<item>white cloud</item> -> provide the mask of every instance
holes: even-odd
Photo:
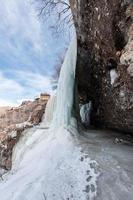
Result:
[[[24,99],[26,100],[30,99],[28,100],[34,99],[36,95],[38,95],[42,92],[52,93],[51,81],[49,77],[39,74],[40,73],[36,74],[28,71],[15,71],[15,75],[17,78],[18,79],[13,79],[6,77],[0,70],[0,106],[8,106],[6,105],[14,106],[19,105]],[[20,84],[23,83],[22,85]]]
[[[41,92],[47,92],[52,93],[51,82],[50,77],[49,79],[48,74],[53,74],[49,71],[53,70],[53,69],[58,53],[64,49],[65,45],[65,40],[62,41],[61,36],[57,39],[53,38],[51,33],[48,28],[49,25],[48,22],[41,22],[37,17],[37,12],[36,12],[33,4],[30,3],[35,0],[1,0],[0,15],[1,22],[0,25],[0,89],[0,104],[6,105],[11,104],[17,103],[21,101],[21,99],[32,99]],[[32,72],[36,72],[36,74]]]
[[[22,80],[25,84],[27,87],[28,88],[33,88],[35,90],[40,91],[44,91],[51,92],[52,88],[51,87],[51,81],[49,77],[44,75],[42,75],[39,73],[35,73],[28,71],[16,71],[16,75],[18,80]]]
[[[39,71],[38,66],[36,66],[37,60],[40,61],[41,57],[40,56],[44,57],[46,44],[44,41],[44,32],[43,27],[37,17],[37,14],[31,2],[33,0],[1,0],[0,15],[1,22],[0,25],[0,86],[0,105],[12,105],[20,103],[21,99],[29,99],[34,98],[35,95],[39,95],[40,92],[45,91],[49,92],[51,89],[50,82],[49,78],[40,74],[33,74],[32,72],[28,72],[14,71],[22,66],[24,66],[24,70],[27,67],[29,71],[36,67]],[[2,64],[1,57],[3,60],[3,54],[8,65],[8,67]],[[4,72],[8,72],[8,76],[4,73]],[[48,47],[46,51],[49,51]]]
[[[23,88],[19,83],[12,79],[9,79],[5,76],[4,75],[1,71],[0,73],[0,94],[4,93],[7,94],[12,93],[13,96],[14,93],[17,94],[15,93],[19,94],[23,92]]]
[[[4,99],[1,99],[0,97],[0,107],[9,106],[14,107],[19,105],[17,104],[16,104],[10,101],[8,101]]]
[[[11,37],[17,36],[17,38],[21,40],[30,42],[30,43],[35,51],[37,52],[35,53],[41,53],[43,49],[42,39],[43,35],[43,34],[40,21],[37,18],[37,13],[36,13],[34,8],[32,4],[31,6],[31,1],[27,0],[28,1],[18,0],[1,0],[0,17],[1,21],[0,26],[0,30],[4,32],[8,36],[9,40]],[[12,44],[7,41],[8,45],[10,45]],[[21,45],[17,47],[17,48],[21,48]],[[9,46],[12,47],[14,46]]]

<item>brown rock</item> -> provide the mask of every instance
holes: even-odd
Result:
[[[0,167],[6,170],[10,170],[12,166],[12,151],[14,146],[18,141],[21,135],[24,130],[33,126],[41,122],[42,117],[45,111],[46,104],[49,98],[49,94],[41,94],[40,98],[39,98],[34,101],[26,101],[22,103],[19,107],[12,108],[10,109],[6,109],[0,113]]]
[[[82,103],[92,102],[91,124],[98,127],[106,127],[133,133],[133,81],[132,77],[133,41],[133,6],[132,1],[111,0],[104,2],[101,0],[87,1],[89,0],[80,1],[74,0],[70,0],[75,25],[77,34],[78,44],[78,56],[76,76],[78,84],[78,90],[80,99],[82,99]],[[111,81],[110,70],[117,70],[118,78],[112,86]]]

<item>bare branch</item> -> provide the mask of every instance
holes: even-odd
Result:
[[[39,5],[40,5],[39,13],[39,17],[40,17],[44,16],[46,21],[50,15],[55,15],[55,19],[57,20],[56,22],[56,26],[54,26],[58,29],[56,30],[60,30],[60,28],[63,32],[63,30],[67,24],[68,24],[68,25],[72,23],[73,19],[70,9],[70,7],[69,3],[65,0],[39,0],[40,1]],[[35,0],[37,1],[39,1],[37,0]]]
[[[45,193],[43,193],[43,196],[45,200],[47,200]]]

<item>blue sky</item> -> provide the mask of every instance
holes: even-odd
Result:
[[[67,34],[61,34],[57,37],[54,37],[49,27],[54,23],[54,18],[51,17],[47,22],[45,19],[39,19],[37,15],[37,9],[35,5],[29,0],[1,0],[0,15],[1,22],[0,23],[0,106],[11,105],[15,105],[19,104],[23,100],[28,99],[32,99],[41,92],[51,92],[51,77],[58,55],[62,53],[68,44],[69,38]]]

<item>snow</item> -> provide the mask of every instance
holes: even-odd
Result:
[[[115,69],[111,69],[113,70],[110,70],[110,75],[111,81],[111,85],[113,85],[118,77],[118,73],[117,72]]]
[[[125,97],[125,93],[124,90],[121,90],[120,93],[120,97],[123,98]]]
[[[16,124],[16,128],[21,128],[19,129],[24,128],[27,126],[29,126],[29,127],[33,125],[29,122],[27,121],[24,122]]]
[[[15,164],[12,171],[5,179],[2,183],[0,188],[1,198],[3,200],[24,200],[29,199],[36,200],[42,200],[45,193],[46,198],[51,200],[58,199],[58,200],[70,198],[83,200],[89,195],[91,200],[96,194],[96,181],[99,174],[94,171],[97,165],[96,161],[91,161],[89,157],[81,152],[81,150],[72,138],[68,131],[62,128],[58,131],[58,135],[50,131],[46,132],[43,130],[35,130],[32,132],[28,133],[28,138],[29,142],[24,144],[24,137],[17,145],[15,149],[14,156],[14,163],[19,163],[18,164],[16,169],[16,164]],[[95,191],[87,191],[85,190],[90,187],[95,188]],[[87,179],[91,176],[92,177],[91,181],[87,183]],[[18,153],[18,148],[22,149]],[[15,157],[15,154],[19,155],[19,157]],[[93,164],[95,167],[91,168]]]
[[[52,97],[48,103],[44,119],[40,126],[33,127],[29,130],[24,131],[23,136],[19,142],[18,142],[13,151],[13,166],[11,172],[4,176],[4,181],[1,182],[0,187],[0,199],[3,200],[58,200],[66,199],[81,200],[87,200],[85,199],[93,200],[97,193],[97,179],[99,175],[97,162],[90,159],[88,155],[83,152],[79,142],[79,135],[77,129],[76,119],[72,117],[73,102],[75,71],[77,51],[77,43],[75,38],[70,45],[63,65],[61,71],[58,86],[56,98]],[[50,127],[49,129],[45,129],[46,121]],[[41,129],[43,124],[44,129]]]
[[[8,135],[12,138],[18,137],[17,136],[17,132],[15,131],[11,131]]]
[[[89,157],[94,159],[97,161],[100,168],[101,175],[98,179],[97,186],[98,184],[97,192],[97,196],[94,200],[133,200],[133,140],[131,143],[131,140],[132,136],[129,141],[129,138],[125,134],[111,131],[103,130],[102,131],[98,130],[90,130],[86,132],[82,132],[82,136],[80,137],[81,145],[86,153],[89,153]],[[117,144],[116,141],[116,137],[119,142]]]

